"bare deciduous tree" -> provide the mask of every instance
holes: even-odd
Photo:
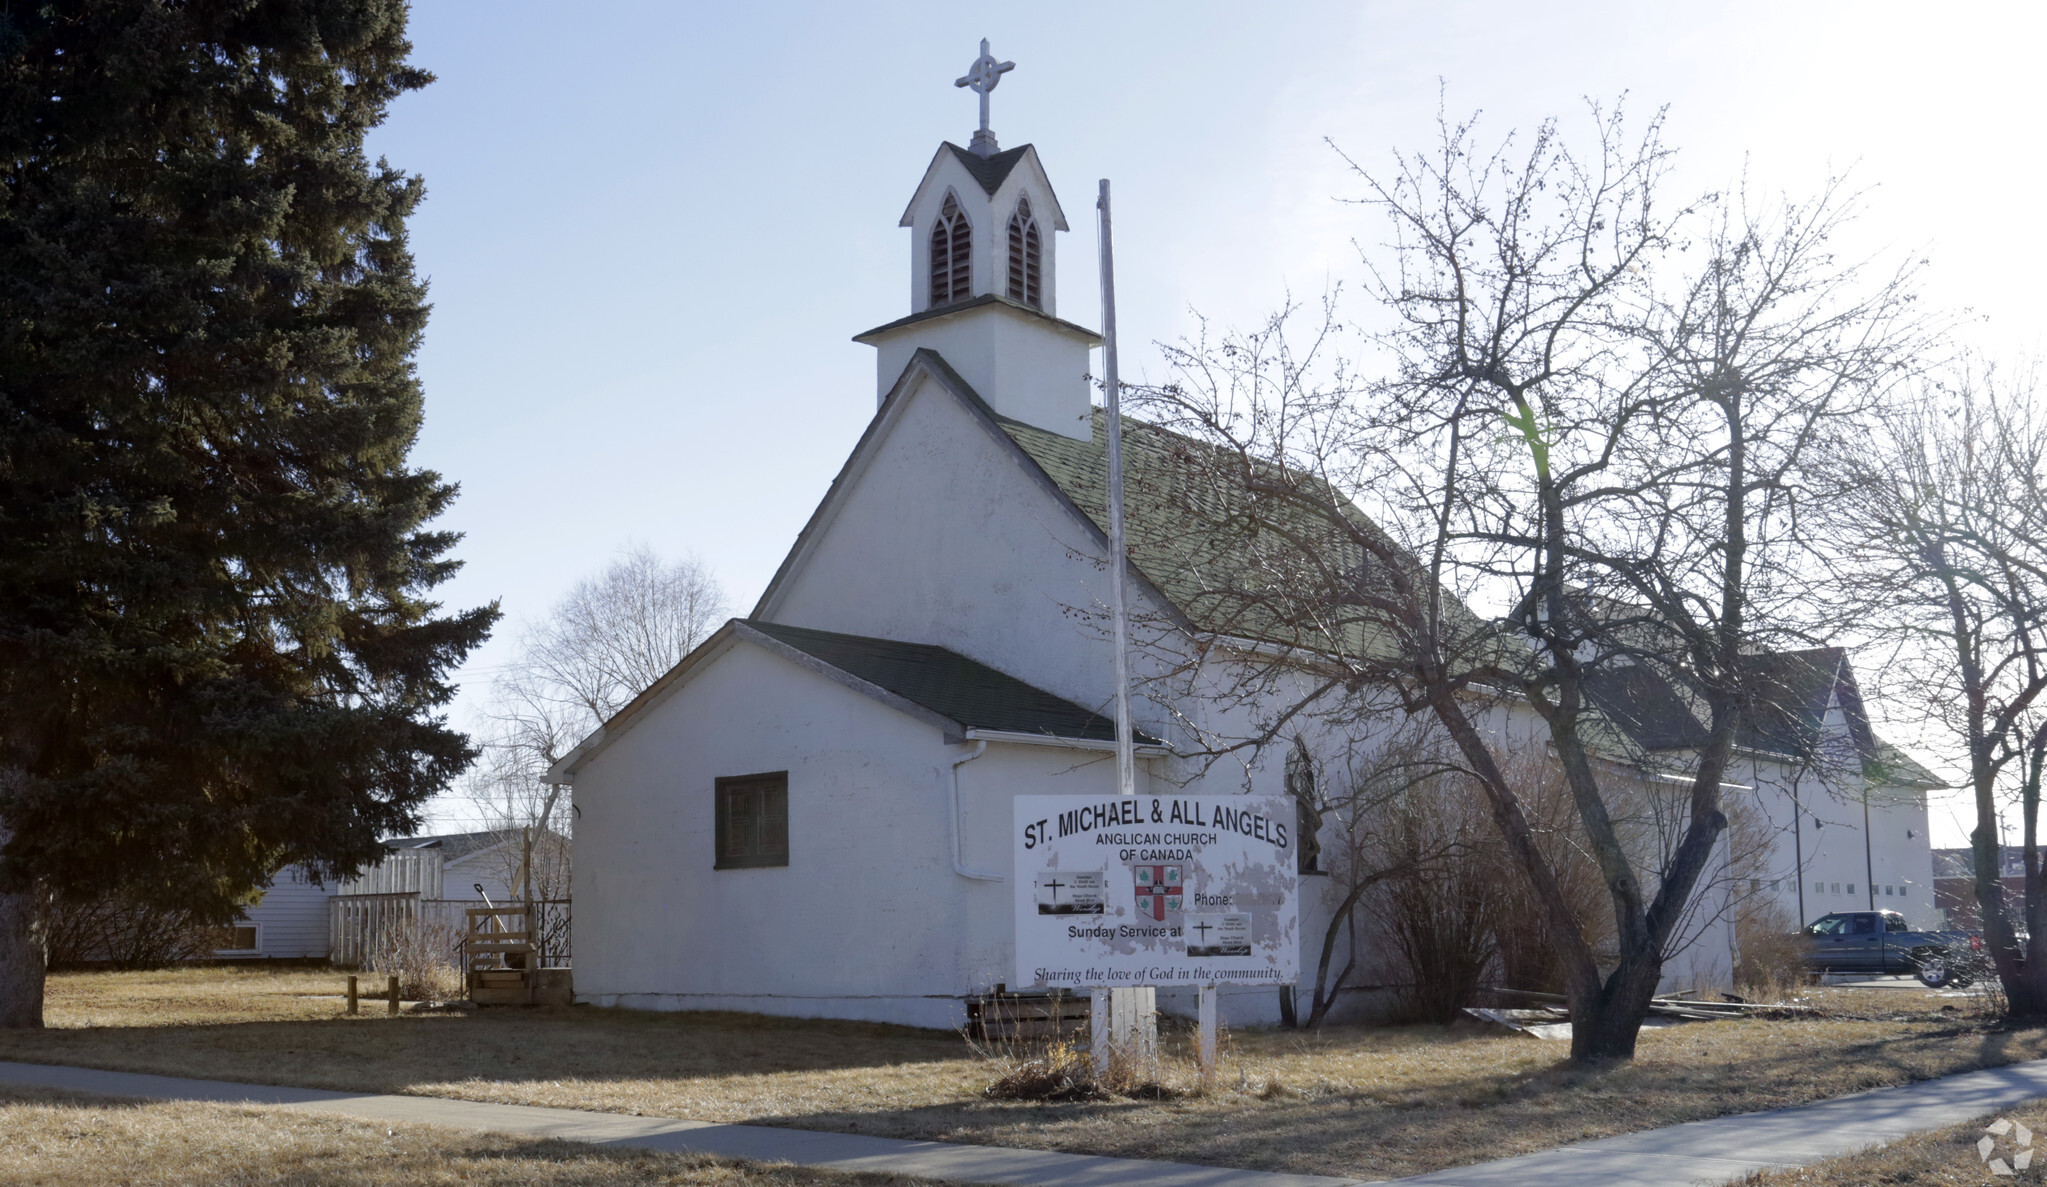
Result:
[[[2047,425],[2035,410],[2038,391],[2030,370],[2010,377],[1964,362],[1942,383],[1929,384],[1919,398],[1841,449],[1841,489],[1828,505],[1846,547],[1835,552],[1845,613],[1900,644],[1888,681],[1965,755],[1976,816],[1972,839],[1975,888],[1986,938],[2013,1016],[2047,1016],[2047,890],[2038,847],[2043,768],[2047,766]],[[2013,802],[2019,809],[2025,877],[2016,919],[2002,883],[2000,809]]]
[[[1299,687],[1299,699],[1261,713],[1276,731],[1305,716],[1354,717],[1356,699],[1394,693],[1407,711],[1431,717],[1483,792],[1500,839],[1546,916],[1573,1016],[1575,1061],[1627,1058],[1726,824],[1721,785],[1755,688],[1745,657],[1783,645],[1802,616],[1800,517],[1812,445],[1836,423],[1869,416],[1916,357],[1912,269],[1874,276],[1832,254],[1856,202],[1836,185],[1808,201],[1759,209],[1738,193],[1667,206],[1669,156],[1657,121],[1631,138],[1619,113],[1595,110],[1596,147],[1582,158],[1546,123],[1527,144],[1481,150],[1471,124],[1443,124],[1440,144],[1380,174],[1359,168],[1367,205],[1385,216],[1391,237],[1367,288],[1386,324],[1351,337],[1330,303],[1321,324],[1300,337],[1292,309],[1258,331],[1169,350],[1173,381],[1139,393],[1159,420],[1206,445],[1176,455],[1165,497],[1232,524],[1257,563],[1206,573],[1210,605],[1227,607],[1255,647],[1216,638],[1207,654],[1232,653],[1247,705]],[[1507,767],[1509,755],[1534,749],[1553,754],[1612,911],[1612,960],[1596,949]],[[1633,743],[1601,709],[1617,685],[1666,689],[1697,718],[1673,747]],[[1670,830],[1644,851],[1615,816],[1616,800],[1675,777],[1683,792]]]
[[[722,590],[706,566],[692,557],[668,562],[643,545],[626,553],[596,576],[579,582],[540,622],[528,626],[520,637],[518,654],[495,681],[487,728],[477,734],[484,754],[467,783],[467,794],[492,827],[522,830],[525,838],[509,881],[528,899],[567,898],[572,808],[561,787],[546,782],[546,771],[575,745],[671,668],[714,631],[726,613]]]

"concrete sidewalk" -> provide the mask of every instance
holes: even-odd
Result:
[[[471,1130],[678,1153],[699,1153],[852,1171],[888,1172],[924,1178],[1027,1187],[1350,1187],[1357,1180],[926,1141],[908,1141],[869,1136],[455,1100],[421,1096],[354,1093],[179,1078],[0,1061],[0,1084],[53,1088],[118,1097],[276,1106],[386,1122],[415,1122]]]
[[[755,1160],[1023,1187],[1344,1187],[1358,1180],[959,1144],[420,1097],[243,1084],[0,1061],[0,1084],[54,1088],[119,1097],[267,1105],[337,1114],[383,1122],[418,1122],[455,1128],[672,1152],[703,1153]],[[1802,1165],[1989,1114],[2047,1094],[2047,1059],[1872,1091],[1787,1109],[1711,1119],[1438,1172],[1400,1182],[1451,1187],[1694,1187],[1728,1183],[1752,1171]]]
[[[1429,1174],[1401,1182],[1444,1187],[1686,1187],[1726,1184],[1754,1171],[1802,1165],[1880,1145],[1920,1131],[1948,1126],[2047,1096],[2047,1059],[1903,1085],[1767,1112],[1729,1116],[1599,1140]],[[1973,1151],[1962,1151],[1957,1158],[1973,1158]]]

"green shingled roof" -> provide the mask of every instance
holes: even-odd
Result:
[[[1123,418],[1126,536],[1131,567],[1198,630],[1307,648],[1323,653],[1382,658],[1396,654],[1377,623],[1330,618],[1331,591],[1316,584],[1364,561],[1363,553],[1331,528],[1322,512],[1268,501],[1254,508],[1236,487],[1230,461],[1216,447],[1127,416]],[[1106,412],[1095,408],[1090,440],[1074,439],[997,415],[996,423],[1104,533],[1108,532]],[[1351,502],[1297,473],[1289,478],[1311,493],[1321,491],[1348,519],[1370,531],[1377,530]],[[1466,630],[1491,632],[1454,600],[1448,608]],[[1321,541],[1312,557],[1297,541]],[[1273,530],[1277,521],[1293,539]]]
[[[748,621],[745,625],[814,658],[959,724],[965,728],[1098,741],[1114,741],[1115,721],[943,647],[830,632],[760,621]],[[1161,745],[1158,740],[1140,732],[1135,739],[1142,745]]]

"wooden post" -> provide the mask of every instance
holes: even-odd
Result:
[[[348,975],[346,985],[346,1012],[349,1016],[358,1014],[358,979],[356,975]]]
[[[1216,1079],[1218,1031],[1216,987],[1212,984],[1204,984],[1198,988],[1198,1060],[1200,1085],[1205,1090],[1213,1087]]]
[[[388,1014],[395,1015],[399,1013],[400,1003],[400,983],[398,975],[389,975],[388,980]]]
[[[1090,1028],[1092,1061],[1095,1074],[1098,1078],[1106,1078],[1110,1069],[1112,1043],[1111,990],[1104,988],[1091,989],[1090,999],[1091,1003]]]

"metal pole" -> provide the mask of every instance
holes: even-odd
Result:
[[[348,975],[346,985],[346,1012],[350,1015],[358,1015],[358,979],[356,975]]]
[[[1127,577],[1123,490],[1122,442],[1115,309],[1110,182],[1100,179],[1098,201],[1101,301],[1104,347],[1104,382],[1107,445],[1110,575],[1114,670],[1117,788],[1120,795],[1135,796],[1134,751],[1129,692]],[[1133,1038],[1134,991],[1097,989],[1092,992],[1092,1057],[1098,1077],[1110,1071],[1112,1045],[1120,1040],[1127,1048]]]
[[[1807,914],[1803,874],[1802,838],[1805,827],[1798,792],[1802,770],[1794,768],[1792,779],[1791,794],[1793,805],[1795,866],[1798,878],[1797,888],[1799,911],[1799,926],[1801,931],[1810,920]],[[1751,759],[1752,783],[1757,781],[1755,777],[1756,767]]]
[[[1129,639],[1121,425],[1109,180],[1102,178],[1098,197],[1107,444],[1110,575],[1114,646],[1117,778],[1120,795],[1134,795],[1134,744],[1129,695]]]

